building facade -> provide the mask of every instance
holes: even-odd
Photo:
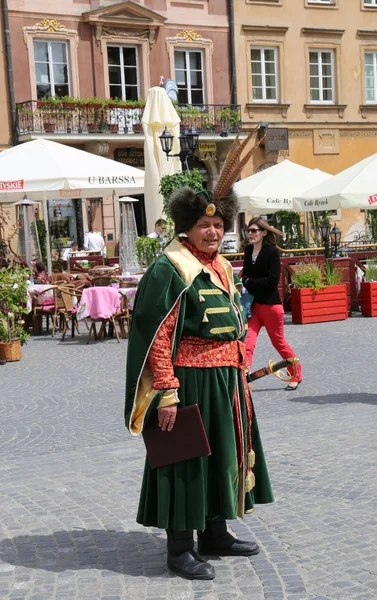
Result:
[[[215,179],[222,160],[240,123],[240,108],[232,106],[229,75],[229,32],[226,0],[149,0],[131,1],[69,0],[63,3],[56,0],[50,0],[46,11],[46,3],[41,0],[31,0],[26,4],[18,0],[8,0],[16,101],[18,105],[18,128],[20,143],[42,136],[142,168],[144,164],[143,149],[144,137],[140,125],[143,103],[149,88],[169,79],[177,82],[181,121],[186,126],[200,128],[202,138],[195,166],[201,167],[210,186]],[[116,250],[113,198],[85,202],[56,200],[49,203],[51,234],[64,240],[75,239],[81,242],[84,231],[92,224],[102,231],[110,253]],[[145,234],[155,226],[148,217],[148,198],[139,197],[136,213],[139,234]],[[45,102],[46,97],[53,97],[56,101]]]
[[[335,174],[377,151],[377,0],[244,0],[235,3],[236,68],[238,101],[242,107],[243,125],[250,128],[261,121],[269,122],[271,126],[288,129],[289,153],[269,154],[262,150],[255,153],[248,175],[285,157],[302,165]],[[339,210],[333,216],[347,241],[365,230],[365,214],[357,210]]]

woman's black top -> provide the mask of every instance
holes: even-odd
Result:
[[[281,304],[278,288],[278,284],[280,279],[280,258],[277,248],[273,245],[263,245],[253,265],[252,259],[253,245],[248,245],[245,251],[242,278],[242,282],[244,286],[249,292],[253,294],[255,302],[268,305]]]

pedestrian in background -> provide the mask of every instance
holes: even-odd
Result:
[[[161,218],[156,221],[154,231],[150,233],[147,237],[152,238],[163,238],[166,232],[167,225],[167,221]]]
[[[103,238],[101,234],[96,227],[92,227],[90,231],[84,235],[84,250],[95,252],[101,252],[104,257],[106,256],[106,246]]]
[[[257,338],[262,327],[265,327],[272,344],[283,359],[295,357],[295,353],[286,340],[284,334],[284,311],[278,289],[281,269],[280,264],[280,258],[276,245],[276,235],[282,236],[283,232],[269,225],[263,218],[255,217],[250,220],[247,228],[250,244],[245,250],[242,277],[243,286],[255,297],[251,307],[252,316],[248,320],[248,333],[246,339],[246,353],[248,361],[251,368]],[[289,367],[288,371],[293,378],[285,389],[295,391],[302,380],[302,372],[300,362],[296,365]]]

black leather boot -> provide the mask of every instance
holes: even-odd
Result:
[[[169,569],[187,579],[194,580],[212,580],[215,576],[215,572],[214,568],[194,551],[193,530],[180,531],[169,528],[167,531],[167,543],[168,553],[167,564]]]
[[[223,518],[206,519],[206,529],[202,532],[198,532],[198,553],[205,555],[228,556],[251,556],[259,553],[259,547],[255,542],[239,540],[235,538],[227,531],[226,522]]]

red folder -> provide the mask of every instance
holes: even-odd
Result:
[[[143,436],[149,461],[152,469],[199,457],[211,455],[211,450],[199,409],[197,403],[183,408],[178,408],[175,424],[170,432],[166,430],[164,431],[159,427],[157,410],[150,417],[143,431]]]

